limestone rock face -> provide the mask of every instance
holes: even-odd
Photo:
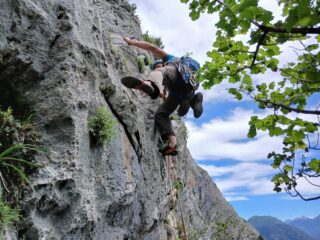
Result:
[[[40,129],[43,145],[49,150],[43,155],[37,155],[36,160],[43,166],[30,177],[34,191],[30,190],[21,203],[22,213],[24,217],[16,227],[6,231],[7,239],[95,239],[99,240],[136,239],[155,240],[184,238],[185,234],[190,239],[257,239],[258,235],[244,220],[240,219],[232,208],[224,199],[216,186],[206,172],[197,166],[186,147],[186,131],[182,120],[173,121],[179,140],[179,156],[166,159],[158,153],[159,138],[155,132],[153,115],[161,101],[151,99],[139,92],[127,89],[121,85],[120,80],[125,75],[144,76],[138,72],[137,58],[150,58],[149,53],[130,47],[122,40],[122,35],[141,39],[141,32],[138,17],[134,15],[134,7],[124,0],[0,0],[0,105],[5,108],[11,105],[17,115],[32,111],[34,124]],[[110,144],[101,147],[92,146],[87,125],[88,119],[101,105],[110,110],[117,122],[116,126],[117,134]]]

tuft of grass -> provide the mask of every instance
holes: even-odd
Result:
[[[33,172],[38,165],[34,163],[33,160],[35,153],[43,153],[44,149],[35,145],[40,142],[40,136],[31,123],[31,116],[24,120],[19,120],[14,117],[12,108],[10,107],[5,110],[0,109],[0,239],[4,239],[3,235],[5,227],[13,224],[19,220],[19,210],[17,207],[23,190],[27,183],[30,184],[30,181],[28,175]]]
[[[18,176],[23,182],[30,183],[29,179],[24,170],[26,166],[32,168],[38,167],[38,165],[30,161],[23,159],[21,154],[29,152],[39,153],[43,153],[45,151],[41,148],[33,145],[27,144],[17,144],[12,146],[0,153],[0,183],[9,193],[10,191],[7,186],[7,181],[4,179],[10,179],[13,177]]]
[[[115,137],[116,133],[115,128],[116,122],[112,116],[112,114],[106,108],[102,107],[99,107],[97,111],[96,115],[92,116],[89,117],[88,122],[88,126],[89,132],[94,141],[92,145],[97,145],[102,146],[102,145],[110,143],[113,138]]]
[[[20,216],[19,211],[17,208],[11,208],[3,199],[1,195],[0,196],[0,236],[2,235],[1,230],[3,230],[6,226],[10,226],[19,221]]]
[[[5,110],[0,109],[0,187],[6,190],[4,193],[4,199],[8,200],[11,197],[20,195],[11,191],[15,189],[15,185],[19,189],[27,183],[29,183],[27,175],[33,172],[36,166],[33,162],[34,153],[44,152],[44,150],[36,145],[40,143],[40,138],[39,134],[31,123],[31,115],[23,120],[18,120],[13,114],[13,109],[10,107]]]

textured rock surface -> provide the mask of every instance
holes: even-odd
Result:
[[[121,36],[141,37],[139,21],[130,5],[125,0],[41,0],[0,0],[0,105],[4,107],[12,106],[17,113],[33,110],[34,122],[42,132],[43,143],[48,149],[46,156],[37,156],[37,161],[44,166],[32,177],[32,184],[35,190],[26,195],[22,203],[24,218],[17,228],[7,232],[7,238],[44,239],[99,239],[103,240],[130,239],[176,239],[183,234],[183,222],[189,239],[235,239],[249,240],[258,238],[258,234],[234,212],[205,171],[199,168],[192,159],[186,147],[186,129],[179,119],[173,123],[179,135],[180,155],[171,159],[164,159],[157,151],[158,138],[155,134],[153,116],[159,101],[153,101],[138,92],[134,92],[121,86],[120,81],[121,77],[130,74],[138,75],[137,57],[149,56],[147,52],[127,47]],[[110,145],[102,147],[91,147],[87,124],[87,119],[101,106],[105,106],[112,112],[117,120],[117,135]]]

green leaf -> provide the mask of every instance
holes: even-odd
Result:
[[[266,10],[260,7],[256,7],[258,8],[253,9],[253,13],[254,11],[256,21],[262,22],[264,24],[269,24],[273,19],[273,17],[272,12]]]
[[[305,131],[311,133],[312,133],[318,130],[317,126],[313,125],[315,124],[310,123],[306,123]]]
[[[320,171],[320,160],[316,159],[312,159],[308,164],[308,165],[311,169],[317,173],[319,173]]]
[[[269,89],[273,90],[275,87],[275,82],[271,82],[269,85]]]
[[[319,48],[319,44],[312,44],[308,46],[307,45],[307,50],[310,51],[314,50]]]
[[[247,85],[252,85],[252,81],[250,75],[245,75],[243,79],[243,83]]]
[[[241,30],[239,32],[240,34],[244,34],[247,33],[247,32],[251,25],[251,22],[247,20],[242,21],[240,22]]]
[[[253,138],[257,135],[256,126],[254,125],[250,125],[249,131],[247,135],[248,138]]]
[[[252,67],[251,68],[251,73],[253,74],[257,74],[261,72],[261,68],[256,65]]]
[[[190,12],[190,16],[193,21],[197,20],[200,16],[200,12],[195,11],[191,11],[193,12]]]
[[[234,96],[237,100],[241,100],[242,98],[242,94],[239,92],[238,92],[236,88],[230,88],[229,91],[230,94],[234,95]]]
[[[297,14],[297,10],[296,8],[291,10],[290,9],[289,14],[287,18],[283,25],[284,27],[287,31],[288,32],[292,31],[291,30],[296,24],[299,20],[298,13]]]
[[[305,134],[301,131],[293,130],[292,133],[293,140],[298,141],[304,138],[305,136]]]
[[[251,6],[252,6],[256,7],[257,5],[257,0],[241,0],[240,3],[236,9],[238,12],[242,12],[244,10],[250,7]]]
[[[283,170],[288,171],[286,172],[291,172],[293,169],[294,168],[290,165],[285,165],[283,168]]]
[[[274,136],[279,136],[283,134],[284,134],[284,133],[283,129],[279,127],[275,127],[273,130]]]
[[[298,21],[298,24],[301,26],[308,26],[312,24],[313,20],[310,16],[307,16],[303,18]]]

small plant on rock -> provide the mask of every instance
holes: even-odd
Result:
[[[3,237],[5,227],[13,224],[19,220],[19,215],[18,204],[21,198],[25,183],[29,183],[28,175],[34,171],[38,165],[33,161],[35,153],[43,153],[43,149],[33,144],[39,144],[40,140],[40,137],[33,126],[30,122],[30,117],[26,120],[22,121],[14,117],[12,108],[9,107],[6,111],[0,109],[0,239],[4,238]]]
[[[145,65],[144,58],[138,57],[137,56],[136,61],[138,65],[138,68],[140,73],[144,73],[145,71]]]
[[[9,204],[5,202],[2,196],[1,189],[0,187],[0,239],[3,239],[4,232],[2,231],[6,228],[5,227],[13,225],[13,224],[19,220],[20,214],[19,216],[19,211],[17,208],[13,208],[9,206]]]
[[[88,122],[88,127],[92,142],[91,141],[92,145],[97,145],[101,146],[106,143],[106,144],[110,143],[113,138],[114,138],[116,133],[115,128],[116,122],[113,118],[111,114],[106,108],[102,107],[99,107],[97,111],[96,115],[92,116],[89,117]]]
[[[5,190],[4,195],[5,199],[12,198],[9,196],[17,194],[13,192],[16,185],[19,189],[26,182],[28,182],[28,174],[32,173],[37,165],[33,161],[34,153],[40,153],[44,151],[41,147],[38,147],[40,137],[30,122],[30,118],[24,121],[20,121],[13,116],[13,112],[11,108],[9,108],[5,111],[0,109],[0,186]]]

